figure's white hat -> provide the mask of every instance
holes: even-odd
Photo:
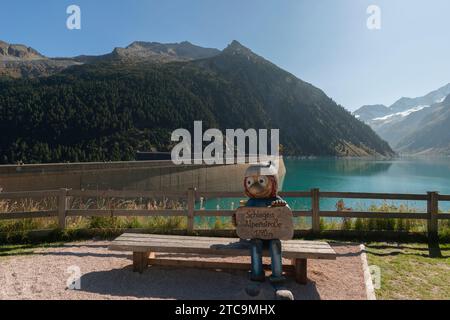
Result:
[[[267,163],[263,163],[249,166],[246,171],[245,176],[245,177],[258,176],[262,175],[267,176],[274,176],[278,179],[278,169],[272,161],[271,161]]]

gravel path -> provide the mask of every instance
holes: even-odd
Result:
[[[150,267],[144,274],[133,273],[131,267],[131,254],[107,251],[107,242],[91,242],[72,243],[56,248],[41,249],[33,255],[17,256],[0,258],[0,299],[43,299],[47,300],[60,299],[68,300],[79,299],[220,299],[226,300],[239,299],[249,299],[244,290],[249,282],[246,271],[220,271],[159,267]],[[286,284],[298,300],[323,299],[366,299],[366,296],[359,245],[335,244],[334,248],[338,254],[337,261],[313,260],[308,261],[308,269],[309,283],[305,286],[300,286],[290,279]],[[67,290],[67,281],[77,267],[81,273],[81,290]],[[262,286],[261,294],[256,299],[273,299],[273,291],[267,280]],[[243,262],[249,260],[245,258],[226,259],[220,258],[210,259],[202,258],[208,260],[238,261]]]

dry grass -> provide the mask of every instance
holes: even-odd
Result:
[[[395,219],[385,218],[381,219],[353,218],[327,219],[321,218],[321,230],[345,230],[368,231],[394,231],[417,232],[427,232],[427,224],[426,220],[406,219]],[[382,205],[371,205],[368,209],[358,208],[355,211],[381,212],[390,213],[418,213],[416,208],[405,205],[397,205],[391,204],[385,201]],[[442,236],[448,236],[450,233],[450,220],[443,220],[439,222],[439,231]]]
[[[186,228],[186,218],[182,217],[158,217],[69,217],[67,220],[67,229],[103,229],[146,228],[164,231],[169,230]],[[176,200],[162,199],[128,199],[128,200],[109,198],[87,199],[75,198],[70,201],[70,209],[90,209],[109,210],[113,209],[136,210],[143,209],[155,211],[168,209],[171,210],[183,210],[185,207],[185,203]],[[49,210],[55,210],[57,206],[56,198],[48,198],[37,201],[28,199],[18,200],[4,200],[0,201],[0,213],[29,212],[33,212]],[[32,230],[53,229],[57,228],[57,222],[55,218],[35,218],[31,219],[20,219],[16,220],[0,221],[0,233],[7,233],[28,231]]]

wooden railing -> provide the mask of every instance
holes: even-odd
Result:
[[[39,199],[53,197],[57,198],[57,206],[56,210],[28,212],[0,213],[0,220],[57,217],[60,230],[66,228],[66,217],[122,217],[141,216],[152,217],[161,216],[168,217],[179,216],[187,218],[187,229],[188,233],[194,232],[194,217],[232,217],[234,210],[195,210],[195,204],[201,197],[209,199],[216,198],[245,198],[241,192],[206,192],[190,189],[185,192],[123,191],[100,191],[59,189],[61,190],[0,193],[0,200],[23,199]],[[322,192],[318,189],[302,192],[283,192],[279,195],[288,198],[311,198],[311,210],[303,211],[293,211],[294,217],[312,217],[311,231],[315,233],[320,232],[320,217],[333,218],[404,219],[427,220],[428,236],[436,236],[438,232],[438,220],[450,219],[450,213],[439,213],[439,201],[450,201],[450,195],[441,195],[437,192],[429,192],[425,194],[362,193],[342,192]],[[160,197],[181,199],[187,203],[187,208],[183,210],[150,210],[102,209],[70,209],[70,201],[72,197],[85,198],[154,198]],[[422,213],[400,212],[391,213],[386,212],[350,211],[320,211],[320,200],[325,198],[348,199],[389,200],[422,201],[427,202],[427,211]]]

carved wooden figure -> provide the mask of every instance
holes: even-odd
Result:
[[[277,299],[293,300],[292,293],[281,286],[284,281],[282,262],[282,245],[280,240],[287,240],[293,238],[293,230],[292,213],[287,204],[282,198],[278,196],[278,170],[271,161],[267,165],[262,164],[250,166],[246,172],[244,182],[245,192],[249,199],[244,207],[238,209],[234,218],[239,237],[246,240],[250,239],[251,247],[251,258],[252,262],[251,271],[251,280],[257,282],[261,282],[265,280],[265,276],[262,258],[264,249],[269,249],[272,261],[272,273],[270,280],[274,286]],[[253,284],[247,288],[247,294],[255,296],[259,294],[259,286]]]

